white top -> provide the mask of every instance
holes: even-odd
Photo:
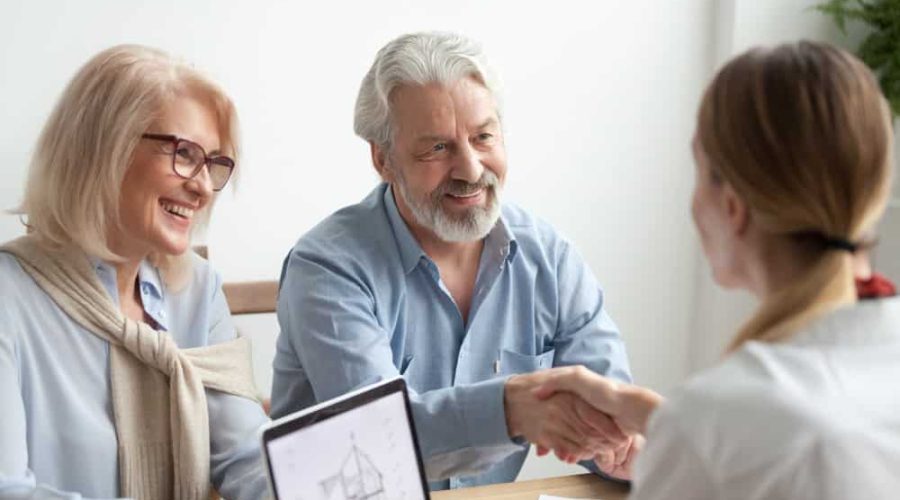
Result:
[[[716,367],[699,374],[657,410],[650,419],[646,447],[637,461],[632,498],[639,499],[893,499],[900,498],[900,297],[862,302],[831,314],[784,344],[749,343]]]

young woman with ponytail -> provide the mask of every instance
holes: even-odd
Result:
[[[632,498],[749,499],[899,498],[900,494],[900,298],[867,298],[876,287],[868,274],[866,251],[875,241],[874,231],[889,196],[892,173],[892,131],[890,111],[871,72],[851,54],[823,44],[803,42],[766,49],[754,49],[730,61],[719,71],[703,97],[692,147],[697,166],[692,214],[715,279],[722,287],[747,289],[761,301],[758,310],[732,340],[721,364],[691,379],[666,401],[648,389],[613,382],[576,367],[558,369],[540,392],[573,391],[613,418],[625,432],[647,436],[636,462]],[[610,470],[630,467],[634,452],[607,459]],[[857,293],[857,280],[868,280],[865,293]]]

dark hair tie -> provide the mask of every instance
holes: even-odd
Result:
[[[853,242],[841,237],[833,237],[817,231],[804,231],[800,232],[792,233],[795,238],[815,243],[828,250],[835,250],[846,251],[850,253],[856,253],[863,245]]]
[[[847,251],[851,253],[856,253],[860,247],[860,245],[842,238],[835,238],[823,236],[823,242],[826,248]]]

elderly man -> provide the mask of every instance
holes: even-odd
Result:
[[[410,386],[414,418],[432,489],[443,489],[515,480],[531,441],[569,461],[591,457],[599,450],[627,447],[627,440],[609,420],[569,393],[538,400],[533,391],[542,381],[541,369],[579,363],[602,375],[623,381],[631,380],[623,339],[604,309],[602,292],[589,269],[568,242],[523,210],[500,201],[507,163],[495,82],[478,45],[456,34],[428,33],[402,36],[383,47],[362,83],[356,105],[355,132],[370,144],[372,163],[383,181],[361,203],[339,210],[301,238],[284,261],[277,315],[281,328],[274,365],[273,415],[278,417],[386,377],[402,375]]]

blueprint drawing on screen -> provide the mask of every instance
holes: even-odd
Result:
[[[273,471],[279,498],[291,500],[424,500],[415,450],[405,411],[405,403],[401,393],[396,393],[271,441],[268,446],[272,457]]]

